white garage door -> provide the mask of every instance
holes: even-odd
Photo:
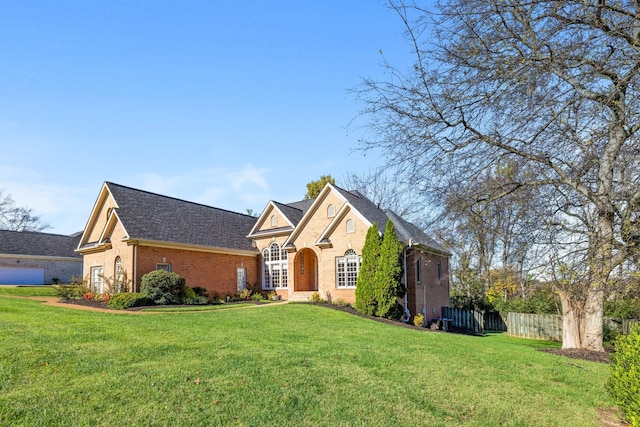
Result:
[[[30,285],[36,284],[40,285],[44,284],[44,269],[34,268],[8,268],[0,267],[0,284],[23,285],[23,284]]]

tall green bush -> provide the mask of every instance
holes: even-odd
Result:
[[[162,305],[179,304],[183,302],[185,291],[185,279],[177,274],[163,270],[156,270],[143,275],[141,283],[141,292],[147,295],[150,300],[155,304]]]
[[[368,230],[362,252],[362,260],[356,284],[355,298],[356,297],[355,307],[359,312],[369,315],[375,315],[376,311],[376,302],[374,288],[375,275],[377,270],[382,240],[377,224],[375,222]]]
[[[607,383],[607,390],[632,426],[636,427],[640,427],[640,327],[636,327],[629,335],[619,337],[616,343],[616,352],[612,357],[612,361],[610,367],[611,376]]]
[[[380,249],[380,253],[377,270],[375,274],[374,283],[374,292],[376,303],[376,315],[380,317],[395,319],[399,319],[403,313],[403,308],[398,302],[397,298],[404,295],[405,289],[401,282],[402,276],[402,259],[403,245],[399,240],[397,236],[392,222],[388,219],[385,229],[384,235]]]

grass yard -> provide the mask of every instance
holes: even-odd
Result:
[[[563,358],[534,350],[556,344],[510,338],[502,334],[480,337],[428,332],[393,326],[322,307],[302,304],[272,305],[256,308],[138,316],[84,311],[48,306],[35,301],[0,297],[0,425],[157,426],[263,425],[296,426],[314,425],[411,426],[419,425],[450,426],[468,425],[599,426],[597,408],[614,406],[602,387],[609,370],[606,365]]]
[[[43,285],[37,286],[24,286],[0,285],[0,295],[21,296],[56,296],[56,289],[52,286],[47,286]]]

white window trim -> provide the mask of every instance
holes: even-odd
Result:
[[[336,258],[336,289],[355,289],[362,261],[362,257],[351,249],[346,251],[344,256]],[[349,271],[350,267],[355,269],[355,275],[350,278],[349,273],[354,273],[354,271]]]
[[[355,231],[355,221],[352,219],[348,219],[345,224],[346,229],[346,233],[354,233]]]
[[[103,266],[94,266],[90,268],[91,280],[90,286],[93,293],[101,294],[103,291]]]
[[[273,242],[269,247],[264,249],[262,253],[262,263],[263,267],[262,290],[284,289],[288,288],[288,257],[287,253],[277,242]]]
[[[331,204],[330,203],[327,207],[327,216],[330,217],[335,217],[335,205]]]
[[[157,263],[156,266],[156,270],[164,270],[170,272],[172,271],[172,268],[171,263]]]

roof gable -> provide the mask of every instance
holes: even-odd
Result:
[[[257,220],[248,235],[248,237],[262,237],[272,235],[278,235],[290,233],[294,228],[301,215],[301,211],[286,205],[274,201],[270,201]],[[274,215],[285,220],[285,224],[279,224],[274,227],[270,225],[269,220]]]
[[[319,207],[328,196],[332,193],[336,195],[338,199],[342,201],[343,203],[347,201],[345,197],[341,193],[336,191],[336,187],[329,183],[327,183],[316,198],[313,200],[303,215],[293,232],[283,245],[286,246],[293,243],[317,211]]]
[[[98,248],[104,242],[106,230],[114,220],[114,210],[119,207],[110,190],[106,183],[104,183],[93,207],[86,225],[78,242],[78,250],[89,247],[94,248]]]

